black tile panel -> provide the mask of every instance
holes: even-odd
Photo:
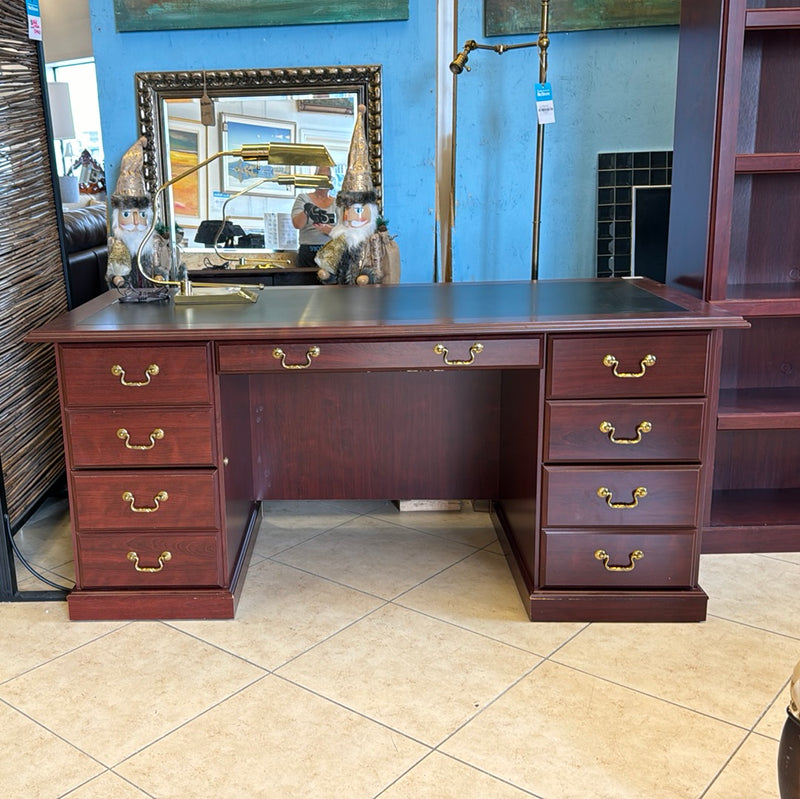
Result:
[[[625,276],[631,272],[633,187],[641,186],[667,186],[671,184],[672,151],[639,151],[632,152],[598,153],[597,231],[596,266],[598,277]]]

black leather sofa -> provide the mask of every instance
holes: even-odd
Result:
[[[63,210],[63,232],[67,261],[67,279],[70,295],[71,307],[75,307],[97,296],[106,290],[107,286],[105,279],[108,255],[107,209],[104,203],[76,208],[68,208]]]

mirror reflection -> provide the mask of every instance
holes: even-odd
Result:
[[[242,144],[285,143],[320,144],[326,147],[336,165],[330,168],[331,189],[298,188],[278,182],[282,174],[315,174],[315,167],[296,167],[250,162],[227,155],[172,186],[165,194],[165,206],[160,211],[180,242],[188,269],[236,266],[313,267],[313,249],[328,240],[326,234],[335,219],[335,197],[346,172],[348,150],[359,105],[364,105],[370,168],[380,204],[382,179],[380,66],[358,66],[272,70],[176,73],[139,73],[136,77],[141,132],[147,137],[144,170],[148,190],[154,195],[158,186],[218,152],[238,149]],[[224,221],[225,260],[215,257],[213,241]],[[302,260],[298,262],[298,250],[303,244]]]

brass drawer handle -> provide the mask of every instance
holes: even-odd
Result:
[[[120,364],[116,364],[111,367],[111,372],[114,376],[118,376],[122,385],[128,387],[142,387],[150,384],[151,378],[153,376],[158,375],[160,370],[158,364],[150,364],[145,371],[146,379],[143,381],[126,381],[125,376],[125,371]]]
[[[168,498],[168,493],[165,491],[159,491],[156,495],[153,500],[155,507],[139,507],[135,506],[135,497],[131,492],[125,491],[122,495],[122,500],[125,502],[130,503],[130,511],[137,513],[154,513],[160,508],[160,502],[165,502]]]
[[[124,441],[125,448],[131,450],[150,450],[155,446],[156,440],[160,440],[164,438],[164,431],[160,428],[155,428],[151,433],[149,437],[150,443],[148,444],[135,445],[130,443],[130,436],[128,432],[125,428],[119,428],[116,432],[117,437]]]
[[[644,376],[648,367],[654,366],[656,362],[656,356],[648,353],[640,362],[640,371],[635,373],[629,372],[618,372],[619,361],[613,354],[606,354],[603,359],[603,365],[613,369],[614,376],[620,378],[640,378]]]
[[[594,554],[595,558],[602,561],[605,569],[611,572],[627,572],[632,571],[635,567],[635,561],[642,559],[644,556],[643,550],[634,550],[629,555],[629,564],[624,566],[614,565],[609,565],[610,556],[603,549],[598,549]]]
[[[476,342],[469,348],[470,358],[467,360],[448,360],[448,349],[441,343],[435,345],[433,349],[434,353],[438,355],[442,355],[443,361],[447,366],[467,366],[472,365],[475,361],[475,356],[483,351],[484,346],[481,342]]]
[[[273,350],[272,354],[275,359],[280,359],[282,367],[286,369],[303,369],[308,368],[311,364],[311,359],[319,356],[321,351],[317,345],[310,347],[306,354],[306,362],[297,364],[286,364],[286,354],[281,348],[277,347]]]
[[[611,490],[606,487],[601,487],[597,489],[597,496],[605,499],[606,503],[610,508],[617,509],[632,509],[638,507],[639,499],[647,496],[647,491],[646,487],[639,486],[632,491],[633,501],[629,503],[621,502],[612,502],[613,494]]]
[[[138,572],[147,573],[155,573],[161,571],[164,567],[164,563],[172,558],[171,552],[167,551],[162,552],[158,558],[158,567],[143,567],[139,565],[139,555],[134,551],[129,551],[126,556],[128,560],[133,562],[135,570]]]
[[[652,428],[651,422],[647,421],[643,421],[638,424],[636,428],[637,437],[633,438],[615,438],[615,427],[609,421],[602,421],[599,426],[600,431],[608,435],[609,440],[613,443],[623,445],[640,443],[644,434],[651,432]]]

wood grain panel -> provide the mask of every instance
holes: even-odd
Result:
[[[217,356],[219,373],[281,372],[305,367],[310,371],[368,369],[372,370],[427,369],[537,367],[541,365],[541,337],[514,339],[498,339],[482,336],[456,339],[444,337],[430,340],[381,342],[374,341],[332,342],[323,340],[305,343],[266,342],[226,344],[218,345]],[[284,356],[275,356],[278,348]],[[436,350],[445,347],[445,352]]]
[[[701,396],[706,393],[705,373],[708,345],[708,335],[688,335],[638,336],[554,336],[550,338],[550,352],[548,378],[548,395],[553,398],[575,398],[685,396]],[[605,365],[604,360],[610,354],[620,363],[616,368],[617,374],[637,374],[644,371],[643,376],[638,378],[616,377],[613,368]],[[656,356],[655,364],[645,368],[640,365],[647,355]]]
[[[136,533],[126,534],[77,535],[77,546],[79,565],[79,584],[81,588],[98,587],[129,587],[143,589],[155,587],[221,585],[220,555],[218,538],[212,534],[154,534]],[[137,571],[135,564],[128,556],[131,551],[137,555],[140,569],[158,569],[158,571]],[[169,553],[169,559],[158,560],[165,553]]]
[[[609,401],[551,401],[546,404],[546,428],[550,432],[545,444],[544,461],[684,461],[700,461],[701,431],[705,406],[704,401]],[[614,440],[626,440],[637,443],[614,444],[600,426],[607,421],[614,429]],[[637,432],[645,421],[651,429]]]
[[[220,515],[217,473],[213,470],[129,470],[71,472],[70,477],[74,521],[78,531],[140,530],[145,531],[172,529],[197,529],[220,530]],[[159,492],[166,492],[167,498],[156,502]],[[122,498],[128,492],[134,496],[132,500]]]
[[[167,347],[151,344],[144,344],[137,346],[88,347],[74,346],[62,346],[58,347],[65,406],[91,406],[194,405],[211,403],[211,381],[209,365],[209,347],[204,345],[174,346]],[[111,371],[114,366],[120,366],[124,374],[118,375]],[[157,367],[157,374],[147,374],[150,366]],[[123,380],[127,383],[140,383],[145,385],[124,385]]]
[[[100,410],[66,410],[65,419],[72,466],[76,468],[109,467],[147,467],[176,465],[189,466],[211,466],[215,464],[214,417],[212,407],[198,409],[186,408],[135,408]],[[117,435],[120,430],[128,431],[127,439]],[[155,432],[160,430],[161,436],[156,438]]]
[[[606,531],[548,531],[543,532],[544,562],[543,588],[569,587],[631,589],[653,587],[670,588],[692,586],[694,554],[694,531],[676,532],[660,532],[610,533]],[[594,555],[598,550],[608,554],[608,565],[612,570],[607,569],[603,561]],[[631,558],[634,551],[643,553],[640,559]],[[628,570],[618,570],[614,567],[621,567]]]
[[[698,484],[700,467],[626,468],[561,467],[550,466],[544,468],[542,527],[604,526],[609,527],[676,526],[694,527],[697,523]],[[634,500],[634,490],[639,487],[646,488],[647,494],[633,507],[612,508],[597,492],[599,488],[608,488],[611,492],[611,502],[631,505]]]
[[[449,372],[298,373],[294,375],[260,375],[251,377],[253,407],[258,409],[254,422],[256,457],[256,499],[319,499],[324,498],[439,499],[488,498],[496,496],[499,444],[500,371],[456,370]]]

